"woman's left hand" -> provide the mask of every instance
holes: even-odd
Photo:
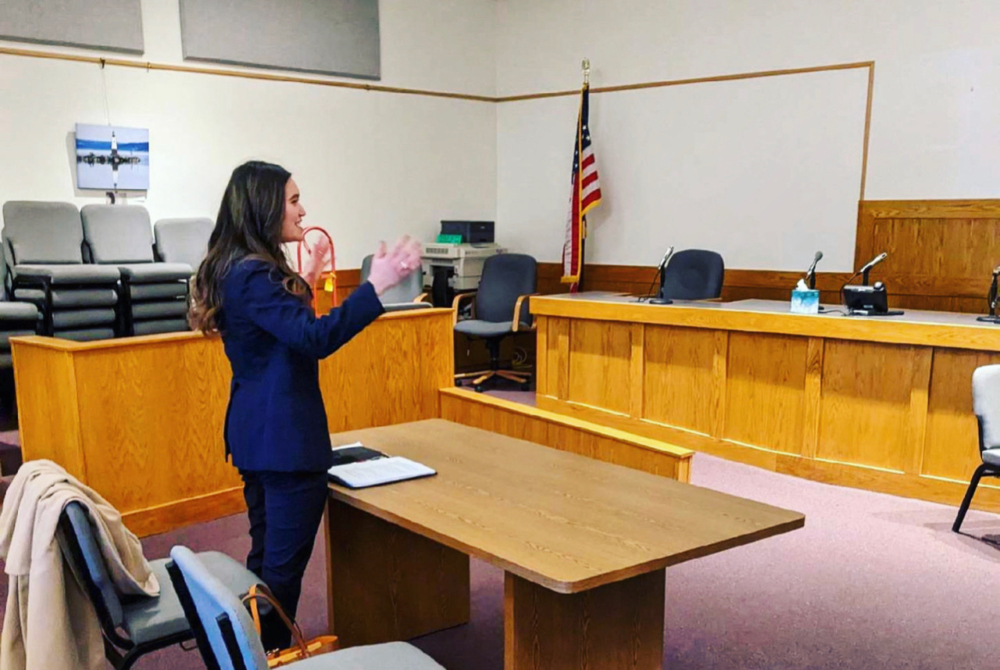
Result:
[[[315,287],[317,281],[320,275],[327,267],[328,262],[332,267],[333,257],[333,251],[329,240],[326,236],[322,236],[312,248],[307,250],[308,255],[303,264],[302,273],[303,277],[310,287]]]

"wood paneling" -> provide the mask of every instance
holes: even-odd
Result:
[[[324,396],[330,432],[411,421],[438,416],[437,390],[454,384],[453,352],[451,347],[453,323],[451,311],[441,309],[391,313],[378,321],[377,337],[358,337],[320,364],[320,386]]]
[[[644,412],[638,417],[706,433],[710,432],[715,411],[713,401],[716,339],[714,331],[660,326],[645,326],[645,373],[643,378]]]
[[[928,415],[922,467],[922,474],[968,483],[975,468],[981,464],[978,445],[978,428],[973,412],[971,385],[972,374],[976,367],[1000,363],[1000,355],[975,352],[948,350],[937,350],[934,354],[928,403]],[[995,482],[985,478],[981,486],[994,486]]]
[[[882,251],[889,252],[888,258],[872,272],[872,281],[882,280],[888,288],[890,305],[897,308],[983,313],[987,310],[986,297],[992,268],[1000,264],[1000,200],[863,201],[859,203],[854,267],[858,268]],[[727,268],[722,295],[724,301],[751,299],[789,300],[791,289],[804,272],[801,272]],[[585,270],[584,289],[591,291],[613,291],[638,295],[647,295],[656,272],[653,266],[590,265]],[[816,281],[824,304],[840,304],[840,287],[851,278],[852,273],[818,272]],[[539,274],[558,274],[560,265],[540,264]]]
[[[665,571],[659,570],[618,583],[577,594],[558,594],[508,573],[505,577],[504,600],[505,624],[504,670],[661,670],[663,660]]]
[[[765,444],[775,451],[799,454],[802,450],[805,409],[805,384],[808,344],[806,338],[771,335],[732,333],[729,338],[729,351],[725,430],[725,437],[733,441],[756,445]]]
[[[916,352],[915,348],[829,340],[825,347],[822,388],[823,408],[817,457],[824,459],[899,471],[904,471],[909,435],[906,429],[909,419]]]
[[[628,414],[629,408],[631,361],[631,326],[626,324],[616,324],[582,321],[574,321],[570,330],[569,375],[569,398],[576,402],[605,407],[613,411]]]
[[[74,364],[71,354],[67,351],[21,346],[16,337],[12,341],[12,352],[19,410],[18,421],[19,433],[24,460],[46,459],[61,464],[73,477],[82,478],[86,475],[86,462],[82,446],[80,421]],[[22,408],[37,408],[26,413]],[[28,450],[24,449],[26,444],[32,447]]]
[[[332,498],[328,501],[325,527],[328,553],[328,630],[339,637],[341,645],[345,647],[408,639],[468,622],[470,614],[470,589],[469,556]]]
[[[14,338],[13,348],[24,459],[48,458],[62,465],[114,505],[134,532],[145,535],[229,514],[243,508],[240,477],[224,457],[223,428],[232,373],[219,339],[190,332],[83,343],[40,337]],[[437,389],[452,384],[451,310],[425,310],[384,315],[341,350],[320,363],[320,381],[331,429],[358,428],[439,416]]]
[[[897,320],[791,315],[779,304],[751,300],[744,303],[658,306],[640,305],[614,295],[539,298],[533,305],[541,329],[551,320],[571,321],[571,330],[586,321],[589,329],[628,327],[630,333],[643,332],[644,346],[631,348],[630,375],[634,394],[637,373],[642,375],[642,416],[620,412],[621,399],[609,397],[583,404],[555,385],[540,390],[536,400],[539,408],[766,468],[824,481],[953,504],[959,503],[974,469],[980,463],[970,392],[972,370],[981,365],[1000,363],[1000,331],[968,315],[912,312]],[[978,507],[1000,512],[1000,486],[987,481],[973,503]]]
[[[692,451],[666,443],[521,404],[458,389],[441,389],[441,417],[446,420],[490,431],[542,445],[685,482],[689,480],[689,467]]]

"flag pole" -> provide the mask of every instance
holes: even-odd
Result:
[[[585,256],[586,237],[584,233],[586,233],[585,222],[580,237],[580,252],[578,281],[576,285],[577,291],[582,291],[584,286]],[[591,67],[589,58],[584,58],[581,64],[583,79],[581,91],[589,87],[589,82]],[[583,158],[581,153],[580,159],[581,161],[581,170]],[[582,187],[580,190],[580,196],[582,199]],[[582,212],[582,203],[580,203],[581,209]],[[578,138],[578,147],[580,146]]]

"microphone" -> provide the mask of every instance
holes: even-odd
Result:
[[[665,253],[658,267],[658,271],[662,272],[662,271],[666,266],[673,254],[675,249],[675,248],[672,244]]]
[[[806,277],[807,282],[810,289],[815,289],[815,271],[818,263],[823,257],[822,251],[817,251],[813,261],[807,270]]]
[[[865,265],[861,269],[858,273],[864,273],[869,271],[877,265],[886,259],[888,255],[887,252],[883,252],[874,258]]]
[[[999,265],[994,268],[992,272],[992,276],[995,278],[999,276],[1000,276],[1000,265]]]
[[[657,279],[661,278],[663,271],[674,253],[675,248],[672,244],[667,250],[658,265],[645,298],[640,298],[639,301],[646,300],[652,304],[668,304],[672,301],[660,299],[659,295],[659,291],[657,291],[657,297],[653,298],[653,292]]]

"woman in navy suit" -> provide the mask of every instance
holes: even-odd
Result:
[[[420,246],[402,239],[390,253],[382,243],[373,259],[369,278],[337,308],[317,319],[310,306],[311,286],[332,253],[328,243],[317,244],[300,277],[289,265],[280,245],[303,240],[302,220],[305,215],[296,183],[283,167],[261,162],[248,162],[234,170],[224,195],[206,256],[195,277],[190,318],[194,328],[206,332],[220,332],[233,375],[224,433],[227,453],[243,478],[250,525],[251,547],[246,566],[266,583],[290,615],[295,616],[304,573],[325,506],[331,451],[326,414],[319,386],[318,360],[330,356],[383,312],[378,296],[413,272],[420,262]],[[287,646],[291,637],[278,620],[264,620],[263,639],[266,649]]]

